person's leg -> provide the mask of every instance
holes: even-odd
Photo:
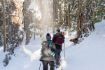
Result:
[[[57,44],[55,44],[56,48],[55,58],[56,60],[56,65],[60,65],[60,56],[61,58],[60,54],[62,50],[62,46]]]
[[[43,70],[48,70],[48,62],[46,61],[42,61],[43,65]]]
[[[60,65],[60,59],[61,55],[60,57],[61,50],[59,49],[57,49],[56,52],[55,57],[56,61],[56,65]]]
[[[54,61],[50,61],[49,63],[50,67],[50,70],[54,70]]]

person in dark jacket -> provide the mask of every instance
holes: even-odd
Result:
[[[43,40],[41,52],[41,56],[40,61],[42,61],[43,66],[43,70],[48,70],[48,64],[50,66],[50,70],[54,70],[54,65],[55,59],[54,46],[52,42],[51,37],[49,33],[47,33],[46,38],[48,40],[44,41]]]
[[[60,63],[60,54],[62,50],[62,44],[64,43],[64,39],[65,39],[63,34],[62,33],[61,31],[60,33],[60,29],[57,29],[57,33],[54,35],[52,40],[55,45],[56,51],[55,57],[56,61],[56,65],[58,65],[59,67]]]

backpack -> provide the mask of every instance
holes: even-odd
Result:
[[[53,41],[44,41],[42,44],[41,52],[43,56],[53,56],[54,58],[55,54],[54,47],[52,46],[54,46],[52,42]]]

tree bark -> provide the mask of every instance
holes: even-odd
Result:
[[[5,0],[2,0],[3,10],[3,22],[4,34],[4,51],[5,53],[7,49],[6,42],[6,18],[5,11],[6,9],[5,4]]]

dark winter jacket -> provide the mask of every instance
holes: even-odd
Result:
[[[64,44],[64,39],[65,39],[62,33],[60,32],[58,33],[57,33],[54,35],[52,40],[54,44],[57,44],[62,46],[63,42]]]
[[[48,41],[43,41],[42,43],[41,56],[40,60],[43,61],[43,60],[46,61],[55,61],[55,53],[51,50],[55,48],[55,47],[53,44],[51,48],[51,45],[49,48],[48,43]]]

